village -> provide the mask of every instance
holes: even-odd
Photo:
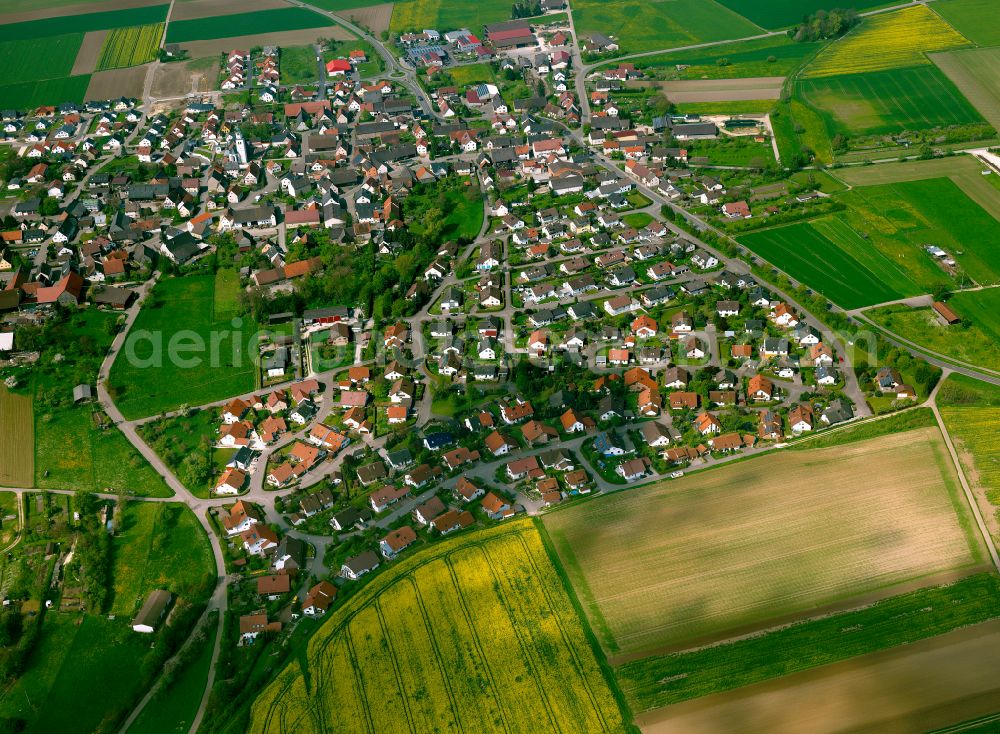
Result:
[[[480,530],[539,519],[614,493],[642,492],[760,455],[762,463],[924,404],[940,374],[883,331],[856,337],[862,309],[839,309],[824,292],[750,250],[737,236],[844,210],[812,172],[785,176],[769,115],[677,109],[639,58],[625,58],[614,35],[577,34],[564,0],[542,0],[538,16],[469,27],[427,29],[359,42],[316,39],[316,82],[285,81],[282,45],[233,48],[219,55],[218,89],[165,100],[126,97],[0,111],[0,392],[35,402],[30,488],[69,495],[68,477],[89,472],[90,491],[104,502],[100,526],[115,535],[126,499],[183,502],[208,534],[220,584],[204,609],[232,617],[218,632],[237,686],[264,657],[301,642],[296,635],[419,552]],[[43,437],[72,414],[92,465],[117,462],[144,472],[142,480],[109,481],[95,468],[70,467]],[[130,617],[136,635],[159,633],[189,600],[161,583]],[[960,329],[963,319],[936,293],[922,299],[944,331]],[[953,276],[963,273],[946,249],[926,244],[924,257]],[[100,454],[108,434],[123,438],[120,455]],[[181,46],[164,44],[162,64],[183,59]],[[66,593],[57,570],[47,598]],[[55,546],[46,558],[68,560]]]

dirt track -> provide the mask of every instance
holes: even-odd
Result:
[[[0,13],[0,24],[9,24],[53,17],[59,17],[97,12],[105,12],[166,4],[167,0],[105,0],[101,2],[95,2],[83,3],[58,7],[45,7],[23,11],[7,13]]]
[[[170,22],[242,13],[289,7],[281,0],[191,0],[187,2],[175,2],[170,17]]]
[[[85,96],[86,100],[99,99],[110,99],[120,96],[142,98],[145,78],[149,64],[141,66],[97,72],[92,77]]]
[[[181,47],[189,52],[189,56],[196,59],[224,53],[236,48],[245,49],[260,45],[290,46],[308,44],[321,37],[343,40],[351,40],[355,37],[338,25],[328,27],[270,33],[264,33],[200,41],[182,42]]]
[[[819,734],[875,732],[886,734],[926,731],[994,712],[1000,699],[1000,684],[993,672],[1000,666],[1000,619],[944,635],[741,689],[685,702],[639,716],[636,721],[645,734],[727,734],[735,732],[778,734],[800,732]]]

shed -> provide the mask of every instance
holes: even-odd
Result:
[[[150,593],[138,614],[132,621],[132,627],[134,631],[144,633],[153,633],[164,614],[173,597],[167,590],[157,589]]]
[[[73,397],[74,403],[80,403],[86,401],[91,400],[93,396],[91,386],[88,384],[79,384],[73,388]]]

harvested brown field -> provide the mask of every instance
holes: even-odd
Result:
[[[385,3],[366,7],[360,7],[336,12],[338,15],[346,18],[352,22],[369,30],[370,33],[377,35],[384,31],[388,31],[394,3]]]
[[[76,58],[71,72],[71,76],[93,73],[96,69],[103,47],[105,39],[109,31],[105,30],[87,32]]]
[[[30,397],[12,393],[0,384],[0,435],[5,439],[0,445],[0,486],[32,487],[34,482],[34,437],[32,401]]]
[[[876,732],[890,734],[928,731],[994,713],[1000,696],[1000,681],[988,672],[1000,666],[1000,621],[995,620],[914,643],[732,691],[678,704],[636,717],[644,734],[728,734],[732,732],[779,734],[801,732],[832,734],[836,732]]]
[[[180,97],[193,93],[212,91],[218,86],[218,78],[220,67],[220,60],[217,56],[180,62],[161,64],[155,69],[151,90],[152,96],[158,99]]]
[[[202,58],[228,52],[235,48],[247,49],[256,46],[270,45],[285,46],[301,45],[313,42],[321,37],[339,40],[354,40],[354,36],[339,25],[328,27],[247,35],[217,39],[184,42],[179,45],[188,51],[190,58]]]
[[[169,19],[171,22],[196,19],[265,10],[288,7],[282,0],[190,0],[186,2],[175,2]]]
[[[49,3],[38,3],[30,9],[4,13],[0,13],[0,24],[9,24],[29,21],[53,17],[63,17],[98,12],[105,12],[166,4],[164,0],[96,0],[98,1],[73,4]]]
[[[937,428],[926,428],[841,446],[751,459],[677,480],[622,492],[546,515],[544,522],[604,646],[611,653],[625,654],[664,648],[681,649],[789,621],[836,605],[869,603],[894,594],[919,578],[933,584],[933,576],[978,565],[984,557],[979,538],[973,534],[952,463]]]
[[[719,102],[753,100],[775,100],[779,98],[785,77],[762,77],[760,78],[689,80],[679,81],[640,81],[630,82],[629,86],[641,88],[658,87],[673,103]]]
[[[97,99],[109,99],[120,96],[141,98],[143,94],[146,74],[150,64],[146,64],[141,66],[103,71],[93,74],[86,95],[86,100]]]

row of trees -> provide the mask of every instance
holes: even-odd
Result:
[[[795,42],[807,42],[838,38],[844,34],[860,22],[860,18],[856,10],[852,8],[842,9],[820,10],[804,19],[800,24],[789,31],[789,35]]]

